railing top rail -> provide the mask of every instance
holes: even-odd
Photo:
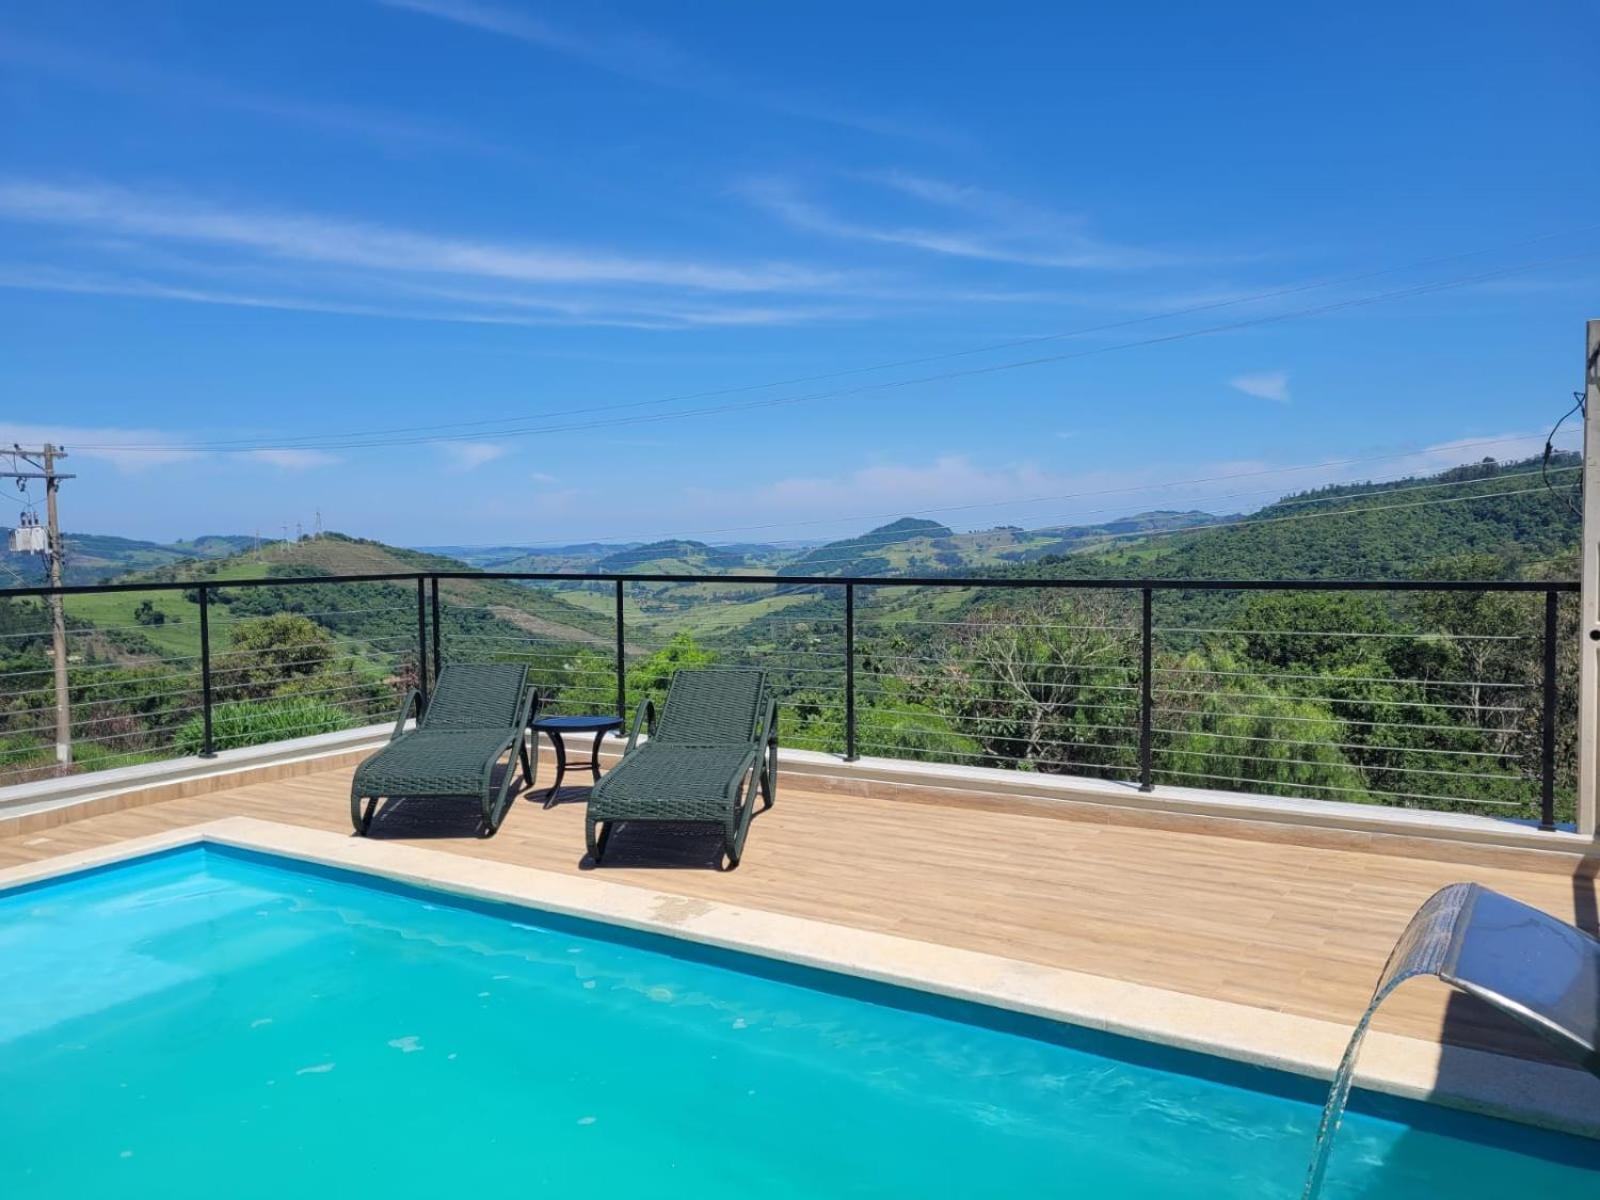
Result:
[[[232,580],[211,578],[194,580],[0,588],[0,600],[13,598],[174,591],[203,587],[211,589],[310,585],[336,583],[412,583],[422,580],[600,583],[712,583],[798,587],[916,587],[1025,589],[1161,591],[1366,591],[1560,593],[1578,592],[1580,585],[1576,580],[1426,580],[1094,578],[811,576],[696,573],[637,573],[505,572],[464,570],[262,577]]]

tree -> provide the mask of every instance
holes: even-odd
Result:
[[[1474,590],[1417,593],[1411,605],[1421,629],[1434,636],[1433,645],[1441,678],[1454,678],[1446,688],[1452,702],[1463,704],[1472,723],[1492,734],[1499,750],[1510,750],[1516,733],[1519,692],[1523,690],[1526,662],[1539,660],[1534,642],[1540,628],[1530,598],[1520,594]],[[1421,572],[1423,578],[1438,580],[1477,580],[1494,578],[1501,560],[1489,554],[1463,554],[1433,561]]]
[[[679,669],[706,666],[715,661],[716,653],[701,647],[688,632],[680,632],[652,654],[626,666],[626,703],[630,714],[647,697],[653,699],[660,708],[673,672]],[[615,659],[586,648],[579,651],[564,664],[564,678],[557,690],[554,701],[570,712],[612,711],[615,703]]]
[[[649,656],[630,665],[626,674],[626,690],[630,711],[646,698],[654,699],[658,709],[663,702],[673,673],[680,668],[694,668],[708,666],[716,661],[716,654],[711,650],[701,647],[689,632],[678,632],[664,645]]]
[[[571,714],[613,711],[616,703],[615,659],[590,649],[581,649],[561,665],[561,679],[551,698],[552,704]]]
[[[877,678],[857,703],[857,744],[862,754],[936,761],[978,762],[985,756],[981,743],[958,732],[951,718],[910,686],[889,675]],[[844,753],[847,744],[843,707],[836,692],[813,690],[800,691],[783,699],[779,712],[783,744],[795,748],[812,749],[830,753]]]
[[[1396,628],[1394,620],[1378,599],[1366,593],[1301,591],[1257,593],[1245,602],[1238,617],[1247,656],[1252,662],[1284,673],[1308,667],[1323,669],[1365,661],[1370,657],[1375,641]]]
[[[1364,778],[1345,757],[1346,728],[1324,703],[1288,694],[1251,667],[1253,663],[1226,651],[1193,651],[1160,660],[1162,686],[1172,704],[1160,717],[1156,762],[1158,773],[1181,785],[1244,790],[1266,787],[1305,790],[1324,800],[1360,801],[1367,798]]]
[[[1064,596],[1047,593],[1019,597],[973,613],[973,619],[955,626],[953,633],[924,644],[902,644],[901,653],[882,658],[895,683],[953,721],[955,728],[979,747],[982,763],[1056,773],[1108,768],[1133,769],[1139,635],[1115,601],[1097,594]]]
[[[245,699],[306,690],[302,685],[326,672],[337,653],[331,634],[303,615],[279,614],[239,621],[233,628],[229,651],[219,658],[213,671],[219,698]]]

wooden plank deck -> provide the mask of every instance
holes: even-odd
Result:
[[[1600,909],[1593,860],[1568,872],[1455,863],[1302,843],[1280,828],[1260,837],[1159,828],[948,803],[840,794],[798,781],[785,786],[775,808],[756,817],[743,865],[732,873],[706,869],[716,844],[699,836],[619,832],[597,877],[1027,960],[1228,1001],[1351,1024],[1361,1012],[1392,942],[1418,904],[1441,885],[1471,878],[1594,931]],[[348,766],[131,808],[0,840],[0,865],[10,865],[234,814],[348,833]],[[493,840],[472,838],[473,810],[436,804],[402,804],[380,814],[373,834],[452,853],[569,873],[590,871],[583,858],[583,789],[567,789],[554,809],[519,800]],[[1538,1048],[1495,1015],[1427,980],[1404,987],[1385,1008],[1377,1027],[1402,1034],[1537,1056]]]

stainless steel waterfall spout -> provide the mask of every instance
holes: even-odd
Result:
[[[1444,887],[1421,906],[1396,943],[1342,1059],[1325,1106],[1303,1196],[1310,1200],[1320,1191],[1331,1147],[1348,1099],[1357,1055],[1373,1016],[1382,1001],[1405,980],[1432,974],[1459,990],[1474,995],[1543,1037],[1564,1057],[1600,1076],[1600,940],[1543,912],[1476,884],[1464,883]]]

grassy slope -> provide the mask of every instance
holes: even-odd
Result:
[[[103,631],[132,634],[146,639],[166,658],[199,656],[199,605],[175,590],[139,593],[111,593],[68,597],[65,608],[69,619],[88,623]],[[268,570],[262,562],[250,560],[236,560],[219,564],[215,579],[261,578]],[[168,619],[160,625],[145,625],[138,623],[135,613],[145,601]],[[121,581],[134,582],[139,578],[136,573]]]
[[[1412,577],[1434,559],[1468,553],[1490,554],[1501,560],[1503,577],[1516,577],[1530,565],[1566,550],[1578,536],[1578,521],[1563,501],[1540,487],[1536,460],[1504,465],[1491,473],[1467,468],[1386,484],[1359,484],[1307,493],[1266,506],[1241,524],[1119,543],[1024,569],[1024,573],[1193,578],[1375,579]]]
[[[1385,485],[1359,484],[1296,496],[1260,510],[1250,524],[1082,545],[1066,555],[1022,563],[1016,559],[1062,543],[1061,531],[1043,534],[1001,529],[945,536],[932,523],[900,522],[859,538],[819,546],[786,568],[836,574],[867,561],[884,574],[944,573],[953,550],[964,570],[999,574],[1200,577],[1376,578],[1414,575],[1432,558],[1475,550],[1499,555],[1510,575],[1571,545],[1577,525],[1560,500],[1534,490],[1536,463],[1524,461],[1489,470],[1470,468]],[[744,628],[783,611],[832,600],[804,593],[775,596],[765,588],[710,584],[629,586],[624,604],[627,627],[643,643],[660,643],[680,630],[715,641],[736,640]],[[515,631],[597,647],[611,644],[614,600],[609,589],[531,588],[500,581],[447,581],[440,591],[448,605],[481,606],[504,616]],[[169,565],[158,574],[181,579],[202,572],[220,579],[262,575],[271,567],[335,575],[463,568],[461,562],[441,556],[332,535],[211,563]],[[196,606],[173,594],[150,597],[169,620],[162,626],[136,626],[133,613],[143,596],[76,597],[68,607],[74,617],[103,627],[128,626],[171,656],[198,653]],[[862,619],[885,622],[950,618],[961,611],[973,594],[885,591],[863,606]],[[635,571],[704,572],[722,555],[682,543],[660,547],[663,557],[638,561]],[[1146,514],[1162,525],[1195,519],[1195,514]],[[740,569],[761,575],[772,569],[749,565]],[[1310,512],[1349,515],[1300,519]],[[922,528],[928,536],[897,540]]]
[[[70,584],[82,584],[102,581],[132,573],[154,570],[199,560],[232,556],[255,539],[215,534],[169,544],[98,534],[66,533],[66,581]],[[30,584],[43,584],[44,576],[42,562],[37,555],[11,554],[0,541],[0,563],[14,583],[18,577]]]
[[[507,581],[446,580],[440,584],[441,601],[447,605],[513,609],[529,615],[542,622],[548,635],[588,642],[610,630],[610,619],[600,620],[593,607],[572,601],[570,593],[519,585]],[[312,573],[332,575],[402,573],[433,570],[456,571],[469,569],[458,561],[437,555],[332,534],[274,549],[267,558],[274,565]]]
[[[130,574],[123,581],[156,580],[178,582],[264,578],[274,573],[340,576],[462,569],[462,563],[436,556],[332,535],[221,560],[164,564],[160,570]],[[611,624],[609,601],[603,611],[572,599],[574,595],[495,581],[447,580],[440,585],[443,605],[486,609],[498,619],[489,626],[505,636],[508,647],[517,638],[529,635],[552,642],[610,646]],[[199,606],[176,590],[144,593],[114,593],[68,598],[67,613],[76,626],[89,625],[107,633],[113,644],[122,640],[121,652],[136,658],[148,655],[144,642],[164,659],[190,658],[199,655]],[[139,624],[135,613],[145,601],[168,619],[159,625]],[[340,643],[356,657],[373,657],[378,653],[362,645],[360,636],[345,636]],[[224,610],[215,614],[216,632],[226,631],[230,619]]]

